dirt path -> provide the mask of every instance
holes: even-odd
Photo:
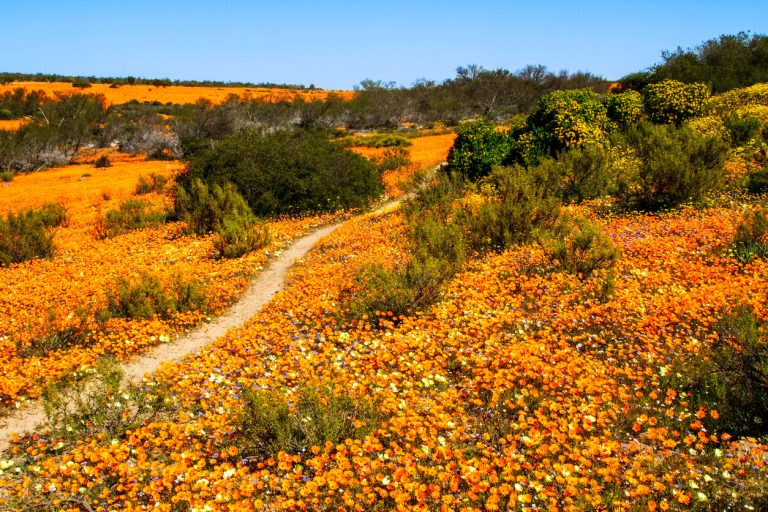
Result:
[[[269,266],[255,278],[240,299],[223,314],[211,322],[203,325],[169,343],[155,347],[146,354],[126,362],[123,366],[127,380],[137,381],[156,370],[162,363],[179,359],[214,341],[225,334],[231,328],[238,327],[258,313],[271,297],[283,288],[286,275],[291,266],[305,255],[319,241],[330,234],[343,223],[342,221],[320,228],[297,240],[271,262]],[[46,419],[41,402],[37,402],[19,410],[14,414],[0,421],[0,451],[8,448],[10,439],[13,434],[21,435],[32,430]],[[387,203],[376,210],[375,214],[386,213],[396,208],[402,200],[398,199]]]

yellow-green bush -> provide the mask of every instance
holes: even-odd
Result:
[[[726,116],[748,107],[757,106],[764,106],[768,107],[768,83],[760,83],[747,88],[734,89],[723,94],[713,97],[709,102],[709,107],[717,114]]]
[[[719,137],[723,139],[728,139],[728,131],[722,118],[717,115],[710,115],[690,119],[684,124],[695,132],[708,137]]]
[[[643,100],[645,109],[651,121],[658,124],[674,124],[679,125],[686,120],[703,114],[709,97],[709,90],[705,84],[697,83],[686,84],[675,80],[665,80],[656,84],[650,84],[643,90]]]
[[[603,98],[603,104],[605,105],[609,119],[618,125],[623,128],[635,124],[641,120],[643,115],[643,103],[641,94],[633,90],[629,90],[619,94],[609,94]]]

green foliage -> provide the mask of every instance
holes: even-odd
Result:
[[[493,124],[481,120],[463,124],[457,130],[457,137],[449,152],[447,161],[449,171],[457,173],[474,182],[490,173],[492,167],[502,163],[510,150],[509,140],[506,134],[497,131]]]
[[[643,123],[629,130],[627,134],[627,141],[634,147],[636,155],[640,160],[639,174],[635,188],[624,195],[621,199],[627,204],[644,209],[656,209],[675,206],[685,202],[700,203],[706,195],[720,185],[723,175],[722,169],[728,147],[722,139],[702,136],[686,127],[658,126]]]
[[[521,166],[496,167],[487,178],[481,182],[480,187],[482,198],[478,207],[472,204],[466,205],[456,212],[456,222],[461,226],[468,249],[481,253],[489,251],[500,251],[510,246],[532,240],[535,230],[552,226],[559,215],[559,200],[553,196],[548,180],[541,167],[526,169]]]
[[[740,263],[744,264],[748,263],[755,258],[765,258],[768,254],[768,223],[768,219],[765,213],[762,209],[755,209],[747,212],[737,226],[731,249],[734,255]]]
[[[46,227],[58,227],[66,224],[68,219],[66,208],[63,204],[57,203],[55,204],[46,204],[36,211],[35,214],[42,224]]]
[[[761,194],[768,191],[768,168],[764,168],[750,174],[747,179],[746,187],[749,192],[755,194]]]
[[[122,276],[116,283],[116,288],[107,292],[107,307],[98,313],[98,319],[103,321],[112,318],[151,319],[155,317],[168,318],[174,314],[180,312],[203,309],[207,300],[198,282],[183,279],[179,274],[173,277],[169,287],[165,288],[157,276],[142,271],[137,278],[132,280]]]
[[[118,363],[112,358],[106,357],[101,359],[94,368],[75,373],[68,381],[48,385],[43,391],[43,403],[49,435],[68,444],[74,444],[81,440],[105,435],[112,439],[119,439],[129,431],[156,420],[167,419],[171,404],[169,398],[155,386],[151,391],[132,385],[125,385],[124,374]]]
[[[107,168],[112,166],[112,164],[110,158],[106,155],[101,155],[94,163],[94,167],[97,168]]]
[[[634,90],[628,90],[618,94],[610,94],[604,97],[602,101],[606,108],[606,113],[609,119],[615,123],[621,128],[624,129],[640,122],[643,116],[643,103],[641,94]]]
[[[768,341],[765,334],[766,325],[759,321],[751,306],[739,305],[730,313],[726,314],[713,326],[718,338],[703,354],[685,361],[680,366],[680,376],[683,386],[691,392],[693,409],[702,406],[717,410],[719,414],[719,420],[705,419],[705,426],[708,431],[723,431],[739,436],[751,436],[758,437],[768,434]]]
[[[655,81],[670,78],[684,82],[700,82],[710,84],[714,93],[720,93],[738,87],[745,87],[757,83],[768,82],[768,38],[764,35],[741,32],[735,35],[723,35],[716,39],[707,40],[695,48],[684,50],[680,48],[673,52],[662,53],[663,62],[653,68],[652,76]]]
[[[548,176],[548,180],[556,192],[564,202],[579,202],[608,195],[614,178],[612,175],[611,160],[608,152],[603,146],[587,144],[582,147],[576,147],[562,153],[558,156],[557,160],[547,159],[541,161],[542,173]]]
[[[411,163],[408,151],[400,147],[392,147],[386,149],[377,165],[377,168],[380,173],[397,169],[405,166]]]
[[[14,171],[8,170],[7,170],[5,171],[0,172],[0,181],[6,183],[10,182],[14,179],[15,175]]]
[[[165,176],[152,172],[146,177],[142,174],[139,178],[135,190],[135,195],[142,195],[154,192],[155,193],[162,194],[168,180]]]
[[[645,111],[652,122],[660,124],[674,124],[679,126],[686,120],[703,114],[709,97],[709,91],[706,85],[701,83],[686,84],[675,80],[665,80],[659,83],[649,84],[643,91],[643,100]]]
[[[40,210],[31,210],[17,214],[9,213],[4,219],[0,217],[0,266],[6,266],[13,263],[17,263],[36,258],[50,258],[54,253],[53,237],[46,229],[60,224],[66,217],[64,209],[59,205],[49,205]]]
[[[29,343],[18,346],[17,357],[45,357],[58,350],[65,350],[75,346],[85,346],[88,342],[90,331],[89,319],[91,310],[87,308],[76,308],[74,312],[74,322],[68,322],[66,326],[62,327],[51,310],[49,311],[47,320]]]
[[[586,280],[597,270],[611,268],[619,258],[619,253],[608,235],[595,223],[584,217],[563,217],[551,235],[545,236],[541,242],[550,260],[555,267],[578,276],[582,280]]]
[[[729,133],[732,146],[737,147],[742,146],[761,137],[761,132],[762,124],[759,118],[751,116],[746,116],[732,115],[724,119],[724,123]]]
[[[383,190],[375,165],[363,157],[335,144],[323,133],[318,130],[293,129],[264,134],[248,129],[223,140],[214,147],[200,152],[191,159],[188,173],[180,178],[179,183],[188,193],[194,180],[199,179],[208,184],[234,183],[254,213],[264,216],[312,211],[334,211],[338,209],[364,207]]]
[[[72,86],[76,88],[83,89],[92,87],[92,85],[87,79],[83,78],[76,78],[76,79],[72,81]]]
[[[270,239],[266,225],[258,221],[234,185],[228,183],[221,187],[215,183],[209,187],[200,180],[196,179],[189,184],[189,193],[182,186],[177,186],[175,193],[175,211],[179,220],[186,222],[188,232],[201,235],[215,232],[218,236],[214,242],[214,246],[220,257],[231,258],[239,257],[258,248],[265,246]]]
[[[130,199],[123,202],[117,210],[111,210],[107,212],[104,218],[99,221],[96,227],[95,232],[97,238],[102,239],[117,236],[131,230],[140,229],[157,226],[165,222],[167,218],[167,214],[162,211],[151,211],[148,204],[143,201],[134,199]]]
[[[361,439],[373,433],[383,418],[377,403],[369,398],[351,396],[347,390],[339,390],[327,387],[312,387],[304,385],[291,394],[265,390],[245,390],[243,410],[235,420],[238,427],[235,442],[243,458],[248,461],[259,462],[284,452],[290,454],[307,454],[312,447],[323,447],[327,441],[337,445],[348,439]]]
[[[542,97],[526,122],[526,130],[529,138],[525,143],[531,146],[529,151],[555,157],[561,151],[586,144],[607,145],[607,133],[612,129],[606,107],[602,102],[599,95],[588,89],[575,89],[577,90],[556,91]]]
[[[343,147],[367,147],[371,148],[394,147],[404,148],[413,144],[409,139],[401,135],[389,134],[376,134],[364,136],[346,136],[333,140]]]

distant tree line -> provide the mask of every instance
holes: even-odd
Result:
[[[175,85],[180,86],[207,87],[232,87],[298,89],[315,89],[314,85],[307,86],[300,84],[279,84],[268,82],[257,83],[249,82],[228,82],[207,80],[203,81],[187,80],[173,80],[166,78],[142,78],[130,76],[126,77],[112,77],[78,76],[38,73],[25,73],[0,72],[0,84],[7,84],[20,81],[47,82],[57,82],[72,83],[79,87],[86,87],[91,84],[110,84],[114,86],[129,85],[149,85],[158,87]]]
[[[625,76],[620,81],[624,89],[640,90],[650,83],[657,83],[669,78],[687,83],[703,83],[708,85],[713,93],[717,94],[736,88],[746,87],[758,83],[768,82],[768,36],[761,34],[750,35],[744,31],[734,35],[722,35],[718,38],[705,41],[695,48],[684,49],[679,47],[674,51],[663,51],[662,62],[646,70]]]

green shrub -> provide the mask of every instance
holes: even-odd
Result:
[[[736,233],[733,240],[732,247],[733,254],[743,265],[755,258],[765,258],[768,252],[768,221],[764,211],[760,209],[756,209],[746,213],[737,226]]]
[[[264,134],[249,129],[221,140],[215,147],[200,151],[191,158],[188,173],[179,178],[179,183],[189,193],[195,178],[209,185],[233,182],[255,214],[264,216],[312,211],[334,211],[339,209],[363,207],[383,192],[379,174],[371,161],[330,141],[327,135],[317,130],[293,129]]]
[[[46,231],[47,223],[51,222],[44,213],[32,210],[16,214],[10,212],[4,219],[0,217],[0,266],[6,266],[13,263],[17,263],[36,258],[48,258],[54,254],[54,247],[51,234]]]
[[[609,195],[612,178],[608,151],[601,146],[592,144],[587,144],[582,147],[576,147],[562,153],[558,156],[557,160],[544,160],[540,163],[561,198],[564,202],[581,201]]]
[[[386,149],[377,165],[377,168],[380,173],[397,169],[405,166],[411,163],[408,151],[400,147],[392,147]]]
[[[686,127],[658,126],[643,123],[627,131],[627,140],[635,149],[636,155],[640,160],[640,166],[637,186],[634,190],[624,195],[623,200],[637,207],[648,209],[656,209],[675,206],[685,202],[700,203],[709,192],[717,188],[723,180],[723,166],[728,148],[722,139],[702,136]]]
[[[415,308],[417,291],[409,285],[404,271],[400,269],[390,270],[379,264],[363,267],[355,277],[356,286],[353,298],[347,304],[348,313],[353,318],[362,318],[366,316],[373,318],[376,313],[391,313],[395,317],[399,317],[411,311]]]
[[[448,154],[447,162],[449,171],[458,173],[471,181],[475,181],[490,173],[492,167],[502,163],[510,150],[510,143],[506,134],[498,132],[493,124],[483,121],[476,121],[463,124],[457,129],[457,137]]]
[[[105,435],[110,439],[119,439],[129,431],[133,430],[154,420],[162,420],[171,408],[170,399],[156,386],[151,388],[151,392],[136,386],[124,384],[124,372],[113,358],[102,358],[94,368],[77,373],[64,382],[55,384],[50,384],[43,390],[43,404],[46,418],[44,425],[48,428],[50,437],[64,441],[68,444],[74,444],[83,439],[96,438],[100,435]]]
[[[97,168],[107,168],[112,166],[112,164],[110,158],[106,155],[101,155],[94,163],[94,167]]]
[[[15,177],[15,173],[11,170],[8,170],[0,172],[0,181],[7,183],[12,181]]]
[[[633,90],[629,90],[618,94],[610,94],[604,97],[602,101],[605,106],[607,115],[610,120],[617,124],[620,128],[625,129],[641,121],[644,112],[642,96],[639,92]]]
[[[204,309],[206,298],[200,286],[197,282],[186,280],[177,275],[173,277],[169,288],[165,288],[158,277],[149,273],[143,272],[134,280],[123,277],[117,281],[116,288],[107,292],[107,307],[98,313],[98,319],[103,321],[112,318],[151,319],[155,317],[168,318],[174,314],[180,312]]]
[[[755,194],[761,194],[768,191],[768,168],[764,168],[750,174],[747,179],[746,187],[749,192]]]
[[[153,172],[146,177],[143,175],[139,177],[135,190],[135,195],[142,195],[154,192],[155,193],[162,194],[168,179],[164,176]]]
[[[226,219],[223,225],[218,232],[218,236],[214,241],[214,247],[220,257],[227,258],[237,258],[265,246],[269,243],[269,232],[265,223],[250,224],[243,224],[240,219]]]
[[[760,119],[752,116],[748,116],[742,117],[737,115],[733,115],[725,119],[725,125],[729,133],[732,146],[737,147],[747,144],[750,140],[754,140],[760,137],[762,124]]]
[[[480,184],[484,196],[479,206],[468,205],[456,212],[456,222],[461,226],[468,249],[481,253],[489,251],[500,251],[510,246],[531,240],[536,229],[551,227],[559,216],[559,200],[554,196],[548,183],[549,177],[542,173],[543,167],[533,167],[527,170],[521,166],[498,167]]]
[[[81,78],[77,78],[73,80],[72,85],[73,87],[83,89],[92,87],[92,85],[87,79]]]
[[[526,150],[539,154],[553,156],[564,150],[586,144],[606,145],[608,133],[611,127],[606,108],[597,94],[587,89],[556,91],[541,97],[535,110],[531,113],[526,122],[526,135],[528,139],[524,144],[530,147]]]
[[[327,441],[337,445],[348,439],[361,439],[375,431],[383,417],[376,402],[367,397],[359,398],[350,395],[347,389],[337,390],[332,388],[303,386],[291,394],[264,390],[260,391],[248,390],[244,393],[244,406],[236,421],[238,428],[235,441],[241,456],[248,461],[259,462],[284,452],[291,454],[307,454],[312,447],[323,447]]]
[[[643,91],[643,101],[645,110],[651,121],[660,124],[674,124],[679,126],[687,119],[699,116],[704,112],[709,94],[709,90],[705,84],[697,83],[686,84],[675,80],[665,80],[659,83],[649,84]]]
[[[372,148],[393,147],[398,147],[402,148],[413,145],[408,138],[399,135],[383,134],[377,134],[366,136],[348,136],[335,139],[334,142],[344,147],[368,147]]]
[[[548,257],[555,267],[578,276],[582,280],[586,280],[597,270],[611,268],[619,258],[619,253],[609,236],[596,224],[586,218],[580,217],[564,217],[551,235],[545,236],[541,243]]]
[[[61,327],[61,321],[57,319],[51,310],[49,312],[47,321],[28,343],[18,347],[17,357],[48,357],[52,352],[69,349],[74,346],[83,346],[87,344],[90,331],[89,323],[90,309],[75,308],[74,316],[74,322],[68,322],[66,326]]]
[[[58,227],[66,224],[68,220],[66,208],[63,204],[57,204],[47,204],[36,211],[36,215],[42,224],[47,227]]]
[[[102,239],[116,236],[131,230],[140,229],[157,226],[165,222],[167,217],[167,213],[160,211],[150,211],[148,204],[142,201],[134,199],[129,199],[122,203],[118,210],[111,210],[107,212],[104,218],[100,220],[96,227],[96,237]]]

